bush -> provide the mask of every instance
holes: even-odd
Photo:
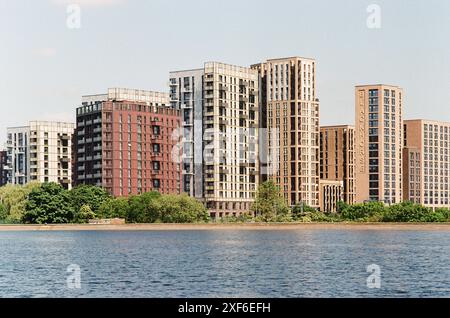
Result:
[[[385,207],[384,203],[380,202],[369,202],[369,203],[341,206],[343,209],[340,213],[340,217],[344,220],[365,222],[380,219],[385,212]]]

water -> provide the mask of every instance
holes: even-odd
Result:
[[[0,232],[0,297],[450,297],[450,231],[438,231],[298,230],[273,231],[223,231],[89,232]],[[368,289],[366,281],[369,274],[366,270],[371,263],[381,266],[381,289]],[[81,289],[68,289],[67,284],[67,268],[72,263],[81,267]]]

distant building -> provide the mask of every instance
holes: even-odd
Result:
[[[249,211],[255,197],[259,181],[258,138],[259,115],[258,108],[258,71],[249,68],[214,62],[207,62],[202,69],[187,71],[171,72],[170,77],[170,89],[172,106],[181,109],[183,130],[183,191],[197,198],[203,198],[212,218],[217,218],[238,215]]]
[[[320,179],[330,181],[343,181],[343,201],[349,204],[354,204],[356,200],[355,167],[355,126],[341,125],[339,126],[331,126],[321,127],[320,132]]]
[[[7,183],[23,185],[31,181],[37,181],[43,183],[51,182],[60,183],[65,189],[70,189],[72,182],[72,139],[75,125],[71,123],[40,121],[32,121],[27,127],[7,128]]]
[[[317,74],[316,70],[317,64],[314,59],[299,57],[273,59],[251,66],[259,72],[261,91],[260,98],[262,127],[267,127],[266,135],[267,143],[267,158],[264,158],[267,170],[263,174],[263,179],[270,179],[279,187],[287,203],[292,206],[303,203],[315,208],[319,208],[319,100],[317,94]]]
[[[404,99],[403,90],[397,86],[383,85],[365,85],[356,87],[355,92],[356,126],[355,134],[356,138],[356,202],[361,203],[367,201],[379,201],[388,204],[400,203],[403,199],[402,190],[402,176],[403,128],[403,103]]]
[[[404,143],[403,162],[404,166],[403,175],[403,199],[424,205],[428,207],[435,208],[443,207],[450,208],[450,123],[436,121],[417,119],[419,120],[404,120]]]
[[[169,94],[163,93],[121,88],[113,88],[108,90],[108,94],[84,96],[81,107],[77,108],[77,125],[75,141],[75,185],[86,184],[101,186],[114,196],[125,196],[152,191],[157,191],[167,194],[171,193],[176,194],[180,193],[181,185],[181,171],[180,154],[178,150],[178,130],[180,126],[180,111],[170,107]]]
[[[7,173],[8,169],[7,164],[7,151],[0,151],[0,187],[6,185],[7,183]]]
[[[334,213],[339,212],[337,207],[337,203],[344,200],[344,181],[337,181],[321,180],[319,186],[319,195],[320,199],[319,210],[326,213]]]

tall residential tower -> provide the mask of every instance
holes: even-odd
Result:
[[[379,201],[389,204],[394,204],[402,201],[402,162],[403,140],[403,122],[402,111],[404,98],[402,89],[396,86],[384,85],[363,85],[355,88],[356,128],[356,184],[357,190],[356,201],[359,203],[367,201]]]
[[[258,184],[259,167],[258,154],[258,131],[259,123],[258,100],[259,93],[258,72],[249,68],[214,62],[207,62],[201,70],[172,72],[170,81],[172,105],[181,109],[183,122],[183,190],[198,198],[203,198],[212,218],[238,215],[249,211],[254,200]]]
[[[319,207],[319,103],[316,90],[316,63],[314,59],[298,57],[272,59],[260,64],[256,64],[251,67],[259,72],[261,85],[265,89],[261,94],[261,111],[266,114],[264,119],[267,126],[266,136],[268,147],[267,151],[268,157],[263,159],[267,164],[267,178],[273,180],[280,188],[288,205],[305,204],[317,208]]]

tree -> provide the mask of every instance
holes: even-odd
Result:
[[[3,215],[0,220],[5,223],[20,223],[25,212],[25,207],[28,196],[33,189],[40,187],[40,184],[36,182],[32,182],[23,186],[17,185],[7,185],[0,188],[0,202],[5,208]]]
[[[75,211],[80,211],[83,205],[87,205],[91,208],[92,212],[97,213],[100,206],[104,201],[110,198],[110,196],[103,188],[95,186],[89,185],[82,185],[75,188],[70,191],[70,200],[73,207]]]
[[[289,210],[286,204],[280,194],[279,188],[275,185],[273,181],[266,181],[259,186],[256,197],[251,209],[255,214],[259,218],[266,222],[271,222],[276,221],[277,217],[284,216],[289,214]]]
[[[292,213],[294,220],[299,220],[310,215],[311,213],[315,213],[318,211],[306,204],[303,203],[295,205],[292,209]]]
[[[100,205],[98,213],[98,216],[102,218],[121,218],[126,219],[129,208],[128,199],[126,198],[121,197],[119,198],[111,198],[105,201]]]
[[[90,219],[95,219],[96,217],[95,213],[92,210],[90,206],[91,205],[84,204],[80,209],[75,215],[74,218],[74,222],[77,223],[88,223]]]
[[[132,223],[153,223],[160,219],[160,210],[161,208],[160,203],[161,193],[154,191],[135,196],[129,197],[129,207],[127,215],[127,222]]]
[[[205,222],[209,219],[207,211],[203,204],[194,198],[189,197],[186,193],[181,195],[164,195],[159,198],[160,210],[160,218],[161,222],[168,223],[191,223],[200,221]]]
[[[1,202],[0,205],[0,223],[6,222],[5,221],[7,217],[8,216],[6,207]]]
[[[385,212],[386,207],[385,207],[384,203],[380,202],[369,202],[365,203],[352,205],[342,206],[340,207],[344,209],[340,213],[341,218],[345,220],[354,221],[379,221],[382,217]]]
[[[40,224],[50,224],[69,223],[73,221],[74,211],[70,203],[70,199],[69,192],[60,185],[55,183],[43,183],[40,187],[36,188],[29,194],[28,199],[25,205],[25,212],[22,219],[23,223]]]
[[[401,202],[403,203],[393,205],[388,208],[385,213],[382,220],[385,222],[439,222],[444,221],[442,215],[439,219],[439,215],[435,214],[432,209],[426,207],[421,205],[410,202]]]

